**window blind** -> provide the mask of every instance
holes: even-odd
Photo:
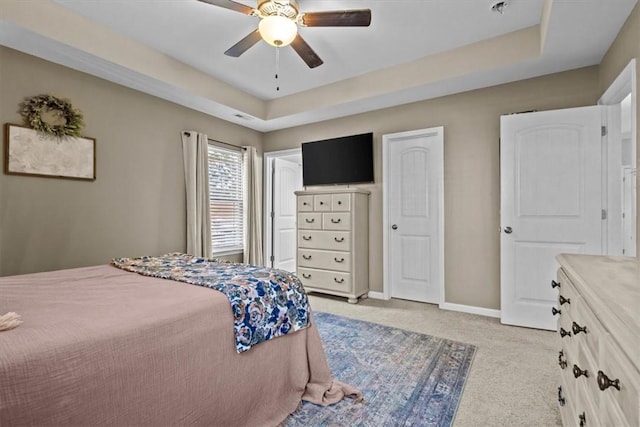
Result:
[[[213,254],[217,253],[243,250],[243,168],[242,153],[236,150],[228,149],[215,145],[209,144],[208,153],[210,214],[211,226],[212,248]]]

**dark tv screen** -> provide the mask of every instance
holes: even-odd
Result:
[[[362,134],[304,143],[302,144],[303,186],[338,184],[374,182],[373,163],[373,133]]]

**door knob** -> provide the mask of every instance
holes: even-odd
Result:
[[[513,230],[512,229],[510,226],[508,226],[504,228],[504,232],[507,234],[511,234]]]
[[[391,228],[394,230],[397,230],[398,228],[399,227],[395,224],[393,224]]]

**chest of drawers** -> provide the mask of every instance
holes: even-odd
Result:
[[[368,223],[368,191],[356,189],[297,191],[297,273],[307,291],[318,292],[347,297],[349,303],[357,303],[359,297],[368,292],[368,260],[369,256],[368,245],[369,228]]]
[[[559,376],[558,398],[562,420],[565,426],[588,426],[635,427],[640,426],[640,261],[628,258],[581,255],[561,255],[557,257],[560,264],[557,281],[552,282],[552,286],[559,289],[558,304],[552,311],[558,316],[558,331],[560,338],[560,349],[558,354]]]

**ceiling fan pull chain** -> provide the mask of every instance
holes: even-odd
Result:
[[[276,47],[276,69],[275,73],[276,85],[276,91],[279,91],[278,79],[279,67],[279,47]]]

